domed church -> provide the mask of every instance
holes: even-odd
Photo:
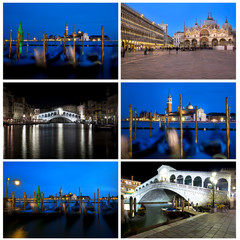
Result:
[[[224,49],[227,49],[227,45],[233,47],[235,44],[235,35],[232,28],[232,27],[230,23],[229,24],[227,18],[226,21],[222,26],[221,29],[215,20],[214,20],[211,14],[210,15],[203,23],[202,26],[198,24],[196,20],[195,25],[190,28],[185,27],[185,23],[184,26],[184,47],[187,48],[192,48],[190,47],[199,48],[206,48],[219,46],[223,46]]]

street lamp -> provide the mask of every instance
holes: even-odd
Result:
[[[12,182],[17,186],[21,185],[20,184],[20,181],[16,179],[14,179],[10,181],[10,178],[7,178],[6,189],[6,199],[8,199],[8,189],[9,181]]]
[[[213,172],[212,174],[212,178],[211,176],[210,180],[212,184],[213,194],[213,198],[212,205],[213,213],[215,210],[215,204],[214,199],[215,189],[217,182],[216,178],[215,180],[216,174],[216,172]]]

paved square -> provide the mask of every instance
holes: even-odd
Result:
[[[124,58],[122,58],[122,66],[121,71],[122,79],[236,79],[236,52],[230,51],[205,50],[189,51],[178,51],[178,55],[175,50],[170,51],[170,55],[168,51],[157,50],[145,56],[143,51],[126,53]]]
[[[219,212],[211,214],[212,213],[208,213],[197,215],[194,217],[183,220],[167,225],[160,227],[132,236],[131,238],[236,238],[236,210],[231,210],[225,213]]]

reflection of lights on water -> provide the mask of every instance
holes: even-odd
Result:
[[[64,146],[63,135],[63,123],[59,123],[58,126],[58,146],[57,144],[58,149],[57,154],[58,152],[58,158],[61,159],[63,158],[64,149],[63,144]],[[59,113],[60,115],[60,112]]]
[[[25,232],[23,227],[18,228],[16,231],[15,230],[12,236],[9,237],[16,238],[23,238],[27,237],[27,232],[26,230]]]
[[[26,125],[24,125],[22,129],[22,158],[25,159],[26,159],[26,147],[27,149],[26,143],[27,145],[26,140]]]

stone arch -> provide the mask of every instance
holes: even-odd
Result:
[[[217,189],[223,191],[228,191],[228,182],[225,178],[221,178],[219,179],[218,180],[218,181],[216,185]]]
[[[189,175],[188,174],[185,178],[184,183],[186,185],[192,185],[192,177]]]
[[[134,191],[138,191],[138,189],[137,189]]]
[[[215,37],[212,41],[212,46],[218,46],[218,41]]]
[[[154,183],[158,183],[158,179],[156,177],[154,180]]]
[[[185,48],[190,48],[190,41],[189,40],[185,40],[184,44]]]
[[[177,177],[177,183],[179,184],[183,184],[183,177],[184,176],[180,175]]]
[[[147,182],[146,186],[150,185],[148,184]]]
[[[45,117],[47,117],[47,114],[45,114]]]
[[[226,39],[222,38],[223,39],[219,39],[221,40],[219,41],[221,46],[226,46],[227,44],[227,43]]]
[[[173,173],[170,177],[170,181],[171,183],[175,183],[176,181],[176,177]]]
[[[206,188],[213,188],[208,186],[212,186],[211,185],[210,177],[209,177],[205,179],[204,182],[204,183],[203,187]]]
[[[152,181],[149,183],[153,183],[153,181]]]
[[[202,29],[200,32],[200,37],[205,37],[210,35],[208,30],[206,29]]]
[[[54,112],[54,116],[58,115],[56,114],[58,113]]]
[[[196,48],[197,46],[197,41],[198,40],[194,39],[192,41],[192,47]]]
[[[207,48],[209,45],[209,41],[207,37],[202,37],[200,40],[200,46],[203,48]]]
[[[229,39],[228,42],[230,44],[232,44],[233,43],[232,39]]]
[[[193,182],[193,186],[202,187],[202,178],[199,176],[198,176],[194,178]]]

